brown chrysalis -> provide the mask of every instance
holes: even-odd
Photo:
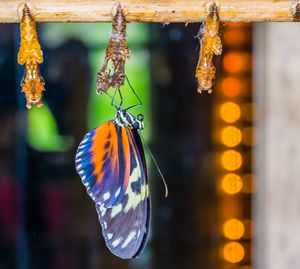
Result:
[[[126,39],[126,22],[124,14],[120,3],[117,8],[117,12],[112,21],[112,28],[111,37],[109,41],[103,66],[97,75],[97,93],[104,93],[108,91],[110,87],[118,89],[124,84],[125,78],[125,63],[126,59],[130,57],[130,51],[127,44]],[[107,67],[110,60],[112,63],[113,71],[111,75],[111,70],[107,71]]]
[[[218,14],[217,7],[214,2],[209,8],[208,14],[202,28],[200,30],[200,35],[202,31],[202,37],[200,40],[200,50],[198,63],[195,76],[198,80],[198,92],[201,93],[203,89],[209,93],[213,92],[212,91],[213,81],[215,77],[216,69],[213,63],[213,56],[222,54],[222,45],[221,40],[219,36],[219,28],[220,22]]]

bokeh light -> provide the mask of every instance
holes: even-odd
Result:
[[[237,73],[243,71],[251,71],[252,63],[251,64],[252,56],[253,55],[246,53],[230,52],[232,53],[225,54],[224,58],[223,59],[223,65],[225,70],[230,73]]]
[[[242,138],[242,135],[241,130],[233,126],[229,126],[224,128],[223,128],[221,132],[221,137],[222,143],[228,147],[232,147],[236,146],[241,142]]]
[[[226,240],[225,244],[219,249],[224,260],[223,269],[252,269],[251,265],[252,233],[251,209],[250,204],[251,199],[249,195],[253,192],[253,165],[252,159],[253,135],[255,129],[252,125],[255,120],[256,112],[255,107],[252,101],[252,51],[248,48],[248,44],[251,44],[252,33],[247,24],[239,23],[228,23],[224,29],[223,36],[224,45],[230,47],[224,54],[222,61],[223,71],[221,78],[217,83],[217,87],[222,91],[220,96],[223,100],[217,113],[219,118],[217,122],[218,126],[217,132],[214,133],[214,140],[219,142],[219,154],[217,157],[218,164],[222,169],[221,176],[218,187],[219,193],[221,197],[220,212],[220,219],[222,223],[221,229],[222,235]],[[244,185],[246,180],[247,187]]]
[[[240,153],[234,150],[227,150],[222,154],[221,158],[221,161],[223,168],[229,171],[233,171],[238,169],[241,167],[242,163],[242,157]]]
[[[231,242],[229,243],[228,243],[224,246],[223,251],[224,259],[229,262],[233,263],[237,263],[241,261],[243,258],[245,254],[245,251],[243,247],[240,243],[236,242]]]
[[[239,95],[241,91],[241,84],[239,80],[233,77],[226,77],[228,78],[223,79],[221,85],[222,91],[224,94],[225,95],[229,97],[235,97]]]
[[[245,231],[245,229],[244,225],[240,220],[232,218],[226,221],[223,226],[223,230],[224,236],[232,240],[236,240],[241,238],[243,235]]]
[[[232,102],[225,102],[227,103],[223,103],[220,108],[220,115],[223,120],[228,123],[232,123],[236,121],[240,118],[241,114],[241,110],[239,106],[236,103]]]
[[[228,53],[227,55],[226,53],[223,59],[223,65],[226,71],[231,73],[235,73],[240,72],[243,66],[243,62],[242,55],[238,53]]]
[[[241,191],[241,190],[243,186],[243,182],[240,176],[236,174],[232,173],[227,173],[222,179],[222,188],[226,193],[231,194],[235,194]]]
[[[226,31],[224,31],[223,37],[224,35],[223,41],[224,39],[224,44],[226,44],[228,46],[235,47],[240,46],[248,42],[251,37],[252,36],[248,33],[244,31],[240,31],[240,29],[229,28],[228,30],[228,27]]]
[[[225,220],[235,217],[242,216],[242,215],[244,212],[243,204],[240,202],[242,197],[234,197],[227,195],[222,195],[222,202],[219,207],[221,219],[223,220],[222,223]]]

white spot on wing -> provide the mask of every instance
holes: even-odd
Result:
[[[122,211],[122,205],[121,203],[116,206],[112,207],[111,214],[111,218],[113,218],[117,215]]]
[[[80,144],[78,148],[79,149],[81,149],[85,147],[87,145]],[[81,152],[80,151],[80,153],[81,153]]]
[[[104,193],[103,198],[104,201],[108,200],[110,198],[110,194],[111,193],[108,192]]]
[[[113,240],[112,246],[115,247],[119,245],[122,239],[122,237],[119,238],[114,241]]]
[[[116,199],[120,193],[121,189],[121,187],[119,187],[114,196],[115,196]]]
[[[113,235],[112,233],[107,233],[107,237],[109,240],[112,239]]]
[[[77,170],[79,170],[82,166],[82,164],[78,164],[80,165],[77,165]]]
[[[78,159],[78,157],[82,155],[83,151],[78,151],[76,155],[76,159]],[[80,148],[81,148],[81,146],[77,147]]]
[[[135,231],[131,231],[127,238],[122,245],[121,248],[125,248],[134,238],[136,234],[136,231],[134,230]]]
[[[104,229],[107,229],[107,224],[104,220],[103,223]]]
[[[103,207],[102,210],[100,207],[101,216],[103,217],[106,213],[107,209]]]
[[[88,139],[88,137],[86,138],[83,140],[82,140],[81,144],[84,144]]]

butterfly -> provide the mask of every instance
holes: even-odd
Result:
[[[102,227],[102,232],[107,246],[112,253],[124,259],[138,257],[144,249],[148,239],[151,213],[150,197],[145,156],[140,136],[138,131],[143,129],[143,117],[141,114],[136,117],[126,111],[129,110],[118,107],[115,119],[104,123],[87,133],[78,148],[76,156],[76,168],[88,193],[95,203],[99,221]]]

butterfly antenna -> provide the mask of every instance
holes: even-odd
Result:
[[[142,101],[141,100],[137,94],[134,89],[131,85],[127,76],[125,75],[126,80],[134,95],[135,95],[139,102],[140,103],[129,107],[124,111],[126,111],[135,107],[141,106],[142,105]]]
[[[140,133],[140,136],[142,139],[144,145],[148,151],[156,167],[159,174],[160,175],[164,185],[165,189],[165,197],[169,196],[168,195],[168,189],[167,184],[163,175],[153,155],[147,144],[144,139],[142,135]]]

